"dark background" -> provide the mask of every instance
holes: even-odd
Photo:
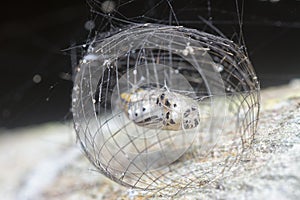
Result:
[[[36,124],[51,121],[59,121],[63,122],[71,118],[70,108],[72,83],[72,67],[83,54],[85,49],[80,46],[90,40],[96,31],[108,30],[110,24],[117,26],[119,22],[105,23],[112,18],[100,12],[101,1],[89,0],[46,0],[44,1],[7,1],[1,4],[0,41],[0,128],[11,128]],[[253,0],[244,0],[243,33],[250,58],[260,79],[262,88],[288,83],[291,79],[300,77],[300,1],[294,0],[271,1]],[[209,21],[222,31],[226,36],[236,41],[240,32],[235,0],[174,0],[172,5],[180,24],[206,31],[207,27],[198,16],[200,16]],[[116,5],[122,5],[114,15],[119,19],[124,19],[139,22],[145,22],[167,23],[170,16],[170,9],[165,0],[142,0],[126,1],[116,0]],[[89,20],[94,20],[97,28],[90,30],[85,27],[85,23]],[[42,80],[37,83],[32,79],[36,75]],[[239,10],[242,6],[242,1],[238,0]],[[77,45],[71,50],[65,50]]]

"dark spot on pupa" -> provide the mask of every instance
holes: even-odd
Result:
[[[198,126],[199,124],[198,120],[196,119],[194,119],[194,122],[195,126]]]
[[[151,120],[150,116],[149,118],[147,118],[143,121],[146,122],[150,122]]]
[[[164,99],[165,95],[163,92],[160,97],[162,101]]]
[[[172,118],[170,121],[171,124],[175,124],[175,122]]]
[[[157,104],[159,104],[159,98],[157,98],[156,103]]]
[[[193,112],[194,111],[197,109],[194,107],[191,108]]]
[[[173,108],[177,107],[177,104],[172,105],[175,107]]]
[[[166,118],[169,119],[170,115],[170,112],[167,112],[166,114]]]
[[[136,118],[138,115],[138,113],[135,113]]]
[[[143,106],[142,111],[145,111],[147,109],[144,107]]]
[[[168,98],[165,103],[166,106],[169,107],[171,106],[170,101],[169,103]]]
[[[189,115],[191,111],[190,109],[186,110],[184,113],[184,117],[190,116]]]

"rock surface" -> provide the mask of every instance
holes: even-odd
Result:
[[[55,199],[74,200],[85,199],[89,200],[96,199],[169,199],[151,192],[129,189],[114,183],[97,172],[82,155],[79,147],[75,145],[76,139],[72,124],[51,124],[15,130],[0,130],[0,193],[1,199]],[[254,142],[252,150],[249,154],[249,159],[238,163],[234,168],[230,177],[225,177],[217,183],[212,184],[176,195],[173,199],[300,199],[300,80],[295,80],[288,85],[274,88],[270,88],[262,91],[262,109],[260,117],[259,129]]]

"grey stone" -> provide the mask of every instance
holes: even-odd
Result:
[[[94,169],[80,151],[79,147],[75,145],[76,141],[72,125],[66,121],[66,124],[48,124],[40,126],[15,130],[1,130],[0,139],[0,196],[4,199],[111,199],[169,199],[170,197],[147,191],[141,191],[123,187],[106,178]],[[288,85],[274,88],[270,88],[262,91],[262,108],[259,126],[251,151],[247,151],[241,160],[227,173],[222,174],[220,179],[204,186],[194,189],[182,191],[173,199],[300,199],[300,80],[295,80]]]

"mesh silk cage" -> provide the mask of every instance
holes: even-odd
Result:
[[[85,57],[81,60],[74,85],[72,101],[72,107],[76,131],[81,145],[89,160],[100,172],[116,182],[129,187],[156,191],[173,194],[193,188],[198,188],[218,180],[230,173],[231,167],[242,158],[244,151],[250,148],[256,131],[259,111],[259,83],[254,71],[244,51],[230,40],[212,35],[204,32],[179,26],[172,26],[149,24],[128,26],[109,37],[96,42]]]

